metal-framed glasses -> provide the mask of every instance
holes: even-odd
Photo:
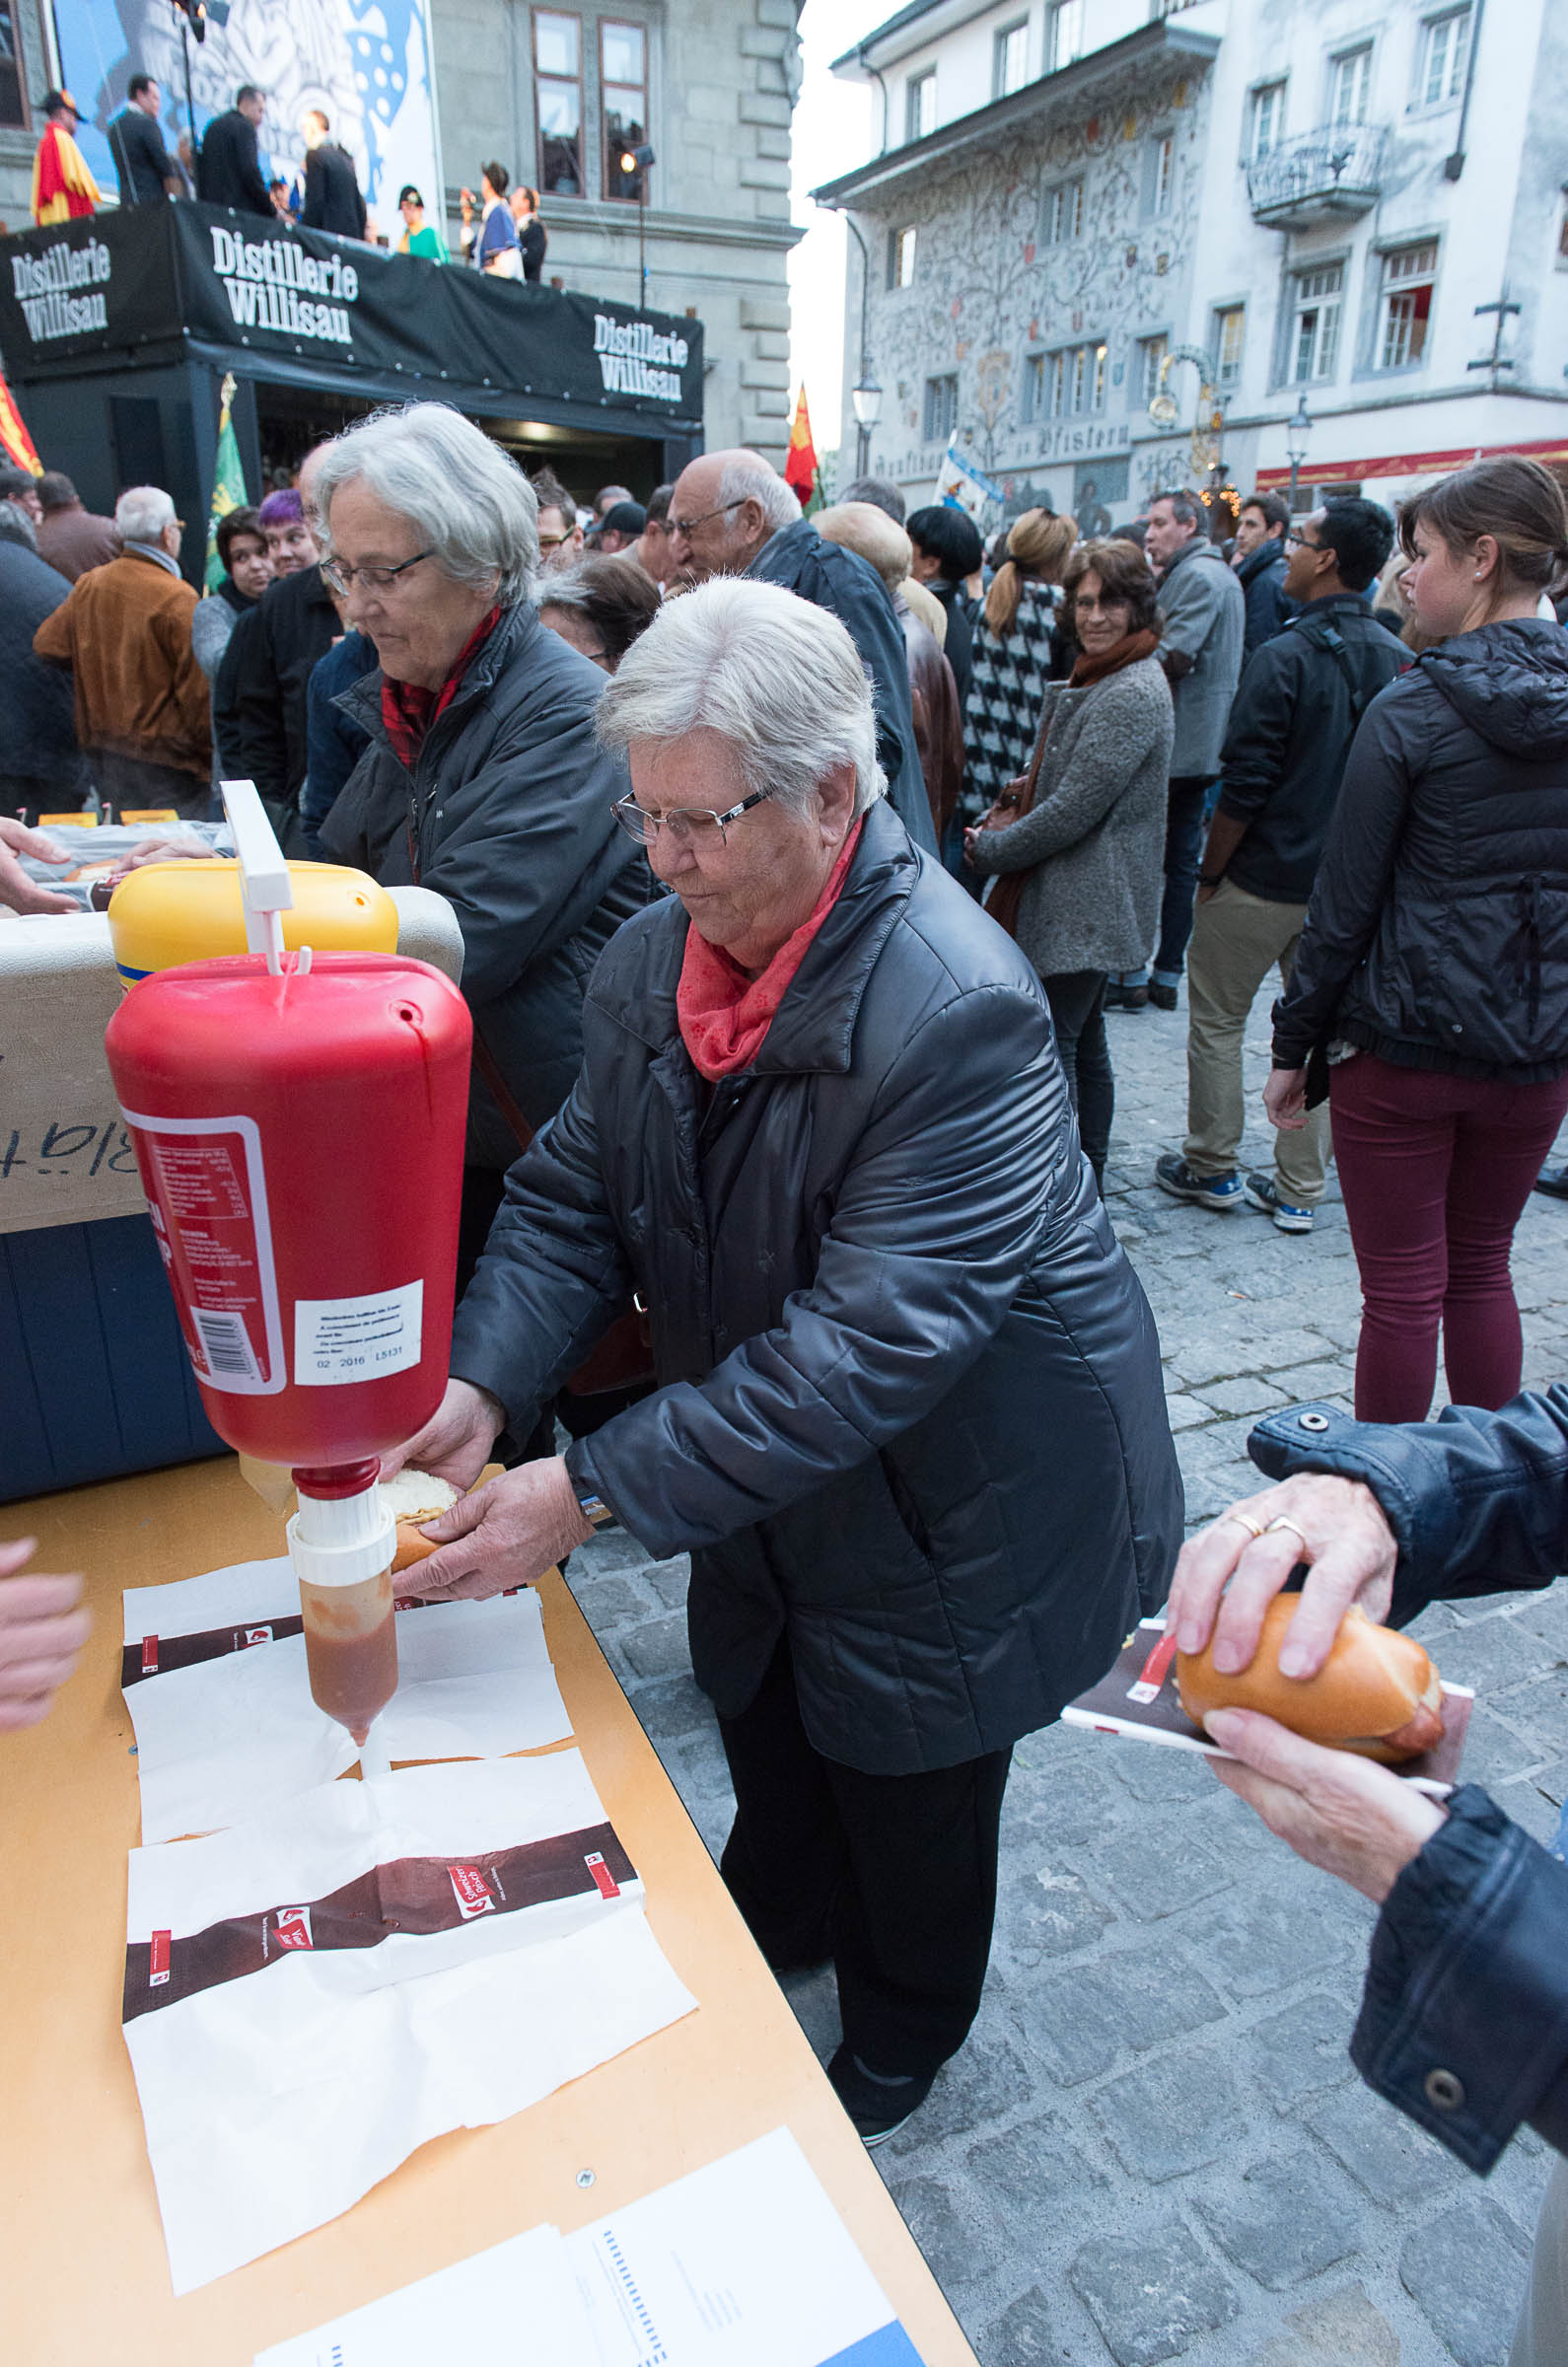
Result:
[[[1330,547],[1302,534],[1287,533],[1284,538],[1287,547],[1306,548],[1315,552]]]
[[[367,591],[385,591],[409,570],[435,555],[433,549],[428,548],[393,566],[353,566],[335,557],[321,559],[320,573],[329,588],[346,597],[357,580]]]
[[[677,842],[683,845],[712,846],[715,836],[720,844],[727,843],[726,827],[772,794],[765,789],[749,795],[724,812],[696,809],[674,809],[661,815],[652,814],[638,804],[634,796],[628,795],[612,804],[612,814],[626,834],[645,847],[652,845],[662,829],[668,829]]]
[[[750,496],[745,496],[693,518],[678,518],[671,516],[668,520],[668,530],[672,536],[678,535],[689,538],[698,527],[741,506]]]

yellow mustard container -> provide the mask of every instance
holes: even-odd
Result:
[[[116,887],[107,907],[114,961],[122,983],[128,985],[154,972],[204,959],[245,954],[248,950],[238,863],[223,858],[176,860],[149,864],[128,874]],[[392,900],[375,880],[355,868],[292,860],[288,866],[296,902],[281,915],[285,948],[396,952],[397,912]]]

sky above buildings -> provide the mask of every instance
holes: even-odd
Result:
[[[805,384],[818,452],[833,448],[839,441],[843,355],[843,306],[847,234],[841,217],[812,204],[808,191],[868,159],[880,104],[875,87],[837,81],[828,71],[830,63],[894,12],[899,0],[807,0],[801,18],[803,83],[794,120],[792,210],[795,223],[807,225],[806,235],[790,256],[792,413],[800,385]]]

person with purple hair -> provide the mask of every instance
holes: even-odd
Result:
[[[290,486],[267,495],[258,509],[258,519],[272,565],[274,581],[315,565],[320,548],[305,515],[303,498],[299,486]]]

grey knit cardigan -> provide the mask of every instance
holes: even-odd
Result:
[[[1028,870],[1016,931],[1020,948],[1042,975],[1097,969],[1121,972],[1146,963],[1158,931],[1165,843],[1168,776],[1175,730],[1172,693],[1159,660],[1151,655],[1082,689],[1063,682],[1046,686],[1041,712],[1049,727],[1032,811],[1004,829],[978,832],[970,859],[981,873]]]

